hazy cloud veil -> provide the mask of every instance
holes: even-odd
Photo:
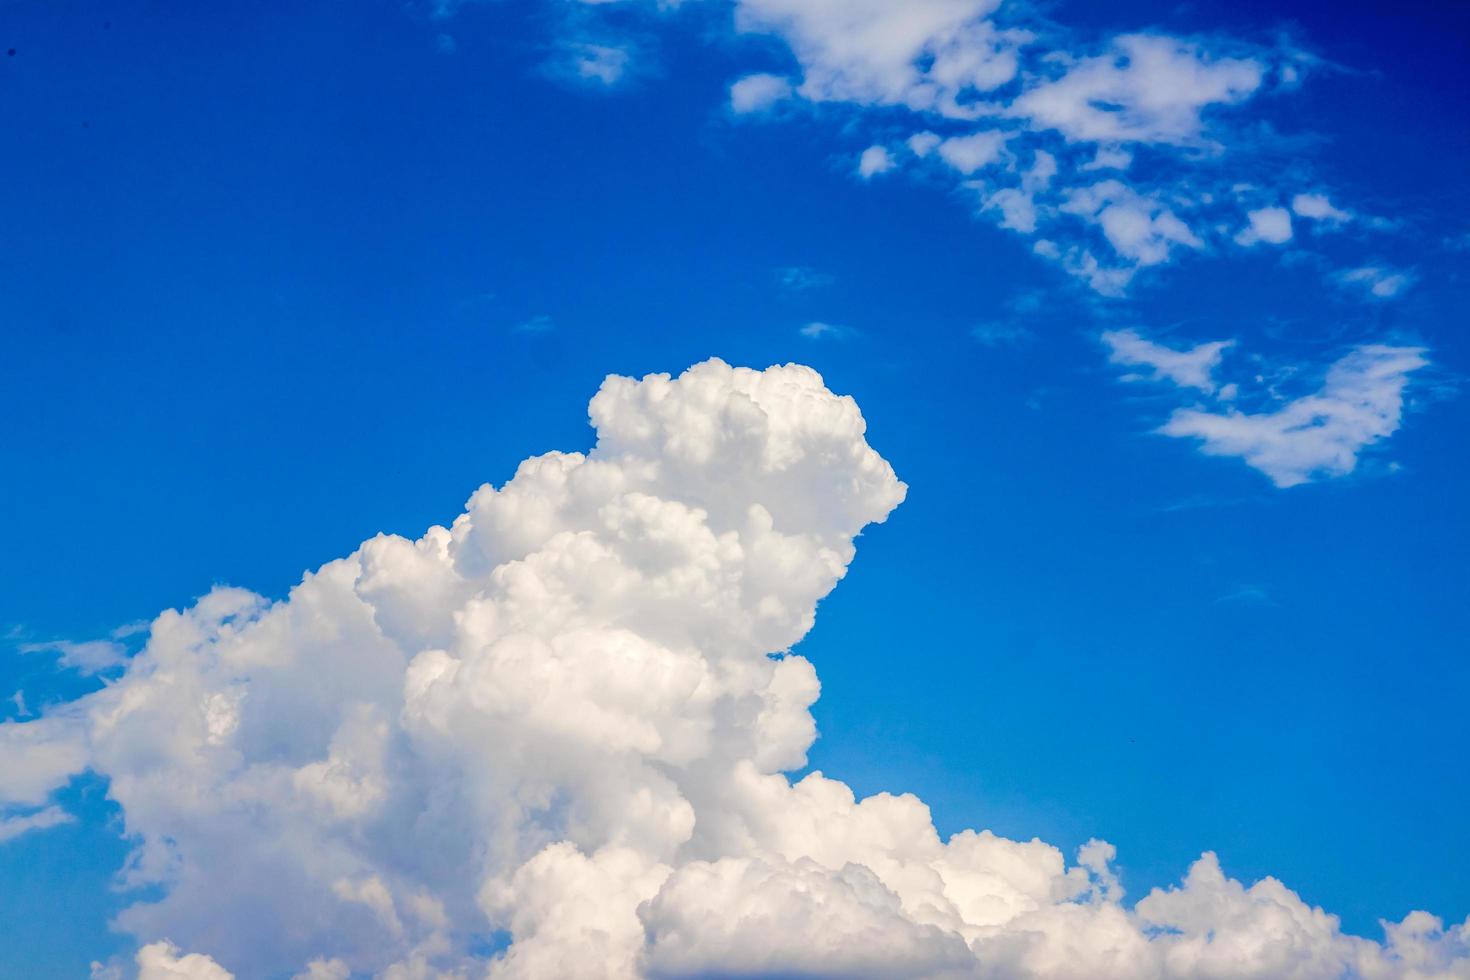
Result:
[[[28,722],[0,724],[0,799],[15,819],[51,814],[51,793],[84,769],[106,775],[136,849],[121,877],[128,886],[160,885],[162,898],[130,906],[119,923],[145,944],[134,964],[97,965],[96,975],[186,978],[301,976],[600,978],[720,976],[1078,978],[1470,978],[1470,924],[1450,928],[1421,912],[1387,928],[1383,943],[1352,937],[1272,878],[1244,888],[1205,854],[1177,887],[1127,904],[1111,870],[1112,846],[1092,841],[1069,861],[1057,848],[968,830],[942,841],[917,797],[881,794],[858,802],[845,784],[814,773],[793,785],[782,772],[802,767],[816,731],[808,709],[820,692],[812,664],[786,651],[812,627],[817,603],[842,579],[863,526],[884,520],[906,493],[890,466],[868,445],[859,408],[800,365],[752,371],[709,360],[678,377],[608,378],[590,405],[598,442],[588,455],[552,453],[524,461],[506,485],[479,489],[457,520],[414,541],[382,534],[309,575],[280,603],[229,587],[155,619],[147,647],[104,689]]]

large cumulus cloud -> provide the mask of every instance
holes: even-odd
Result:
[[[0,801],[14,814],[51,805],[50,794],[84,769],[106,776],[136,849],[120,875],[127,886],[159,886],[119,918],[144,944],[133,968],[144,978],[309,977],[675,978],[715,976],[1081,978],[1470,978],[1470,931],[1416,912],[1375,942],[1342,934],[1335,920],[1269,878],[1248,888],[1225,877],[1213,855],[1202,856],[1178,887],[1125,904],[1107,843],[1091,842],[1070,861],[1055,847],[969,831],[942,840],[920,799],[884,793],[859,801],[846,785],[815,772],[794,783],[783,773],[802,767],[816,732],[809,711],[820,690],[812,664],[787,650],[811,628],[817,604],[843,577],[862,527],[885,519],[906,489],[867,441],[859,408],[800,365],[752,371],[710,360],[677,377],[609,378],[590,405],[598,443],[588,454],[552,453],[525,461],[503,487],[482,486],[454,522],[413,540],[381,535],[310,574],[279,603],[229,587],[155,619],[148,644],[106,688],[30,722],[0,724]]]

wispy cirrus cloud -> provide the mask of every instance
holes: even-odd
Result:
[[[799,328],[798,334],[808,340],[844,340],[853,336],[855,332],[851,327],[820,321],[812,321]]]
[[[1363,452],[1396,432],[1402,423],[1405,394],[1411,375],[1430,364],[1425,348],[1384,344],[1360,344],[1328,366],[1319,390],[1288,399],[1256,377],[1254,385],[1219,385],[1214,375],[1234,340],[1204,342],[1181,349],[1159,344],[1130,329],[1105,332],[1102,336],[1112,364],[1149,368],[1148,377],[1211,396],[1213,406],[1179,406],[1157,431],[1163,435],[1194,440],[1205,455],[1239,458],[1282,488],[1353,473]],[[1238,408],[1236,401],[1250,402],[1254,409]]]
[[[126,647],[121,643],[111,640],[77,641],[55,640],[21,644],[18,648],[21,653],[52,653],[57,655],[59,664],[63,667],[77,670],[84,674],[95,674],[120,665],[125,662],[127,654]]]
[[[1335,225],[1351,221],[1354,217],[1353,213],[1334,206],[1328,196],[1322,193],[1298,193],[1292,198],[1291,209],[1299,217]]]
[[[1412,270],[1397,269],[1380,265],[1368,265],[1332,273],[1330,280],[1342,290],[1356,293],[1376,301],[1392,300],[1407,290],[1415,282]]]
[[[1369,344],[1357,347],[1331,365],[1319,390],[1293,399],[1274,408],[1254,413],[1236,410],[1220,411],[1191,408],[1177,409],[1159,431],[1165,435],[1197,440],[1206,455],[1237,457],[1266,475],[1278,487],[1292,487],[1318,478],[1343,476],[1353,472],[1363,451],[1393,434],[1402,422],[1405,389],[1411,374],[1429,364],[1424,348]]]
[[[1214,393],[1217,389],[1213,374],[1220,363],[1224,352],[1236,343],[1232,340],[1205,342],[1183,349],[1177,349],[1146,339],[1135,329],[1105,331],[1100,338],[1109,351],[1109,362],[1118,365],[1148,368],[1150,378],[1168,381],[1179,387],[1194,388],[1207,393]]]
[[[9,816],[0,816],[0,844],[29,832],[45,829],[74,822],[76,818],[57,806],[48,806],[30,814]]]

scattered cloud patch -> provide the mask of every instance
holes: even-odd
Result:
[[[1294,399],[1272,410],[1255,413],[1179,408],[1159,431],[1164,435],[1198,440],[1203,454],[1238,458],[1265,474],[1279,488],[1295,486],[1318,478],[1344,476],[1354,471],[1362,451],[1393,434],[1401,425],[1405,390],[1410,375],[1429,363],[1423,348],[1376,345],[1362,345],[1331,365],[1320,391]]]
[[[875,176],[892,170],[895,166],[895,161],[887,148],[881,145],[873,145],[864,150],[860,156],[857,169],[858,175],[864,179],[870,179]]]
[[[1355,219],[1364,230],[1383,231],[1382,222],[1354,215],[1319,191],[1302,191],[1286,206],[1247,208],[1218,163],[1229,157],[1239,170],[1251,170],[1290,134],[1272,135],[1271,96],[1291,97],[1321,60],[1283,41],[1268,45],[1220,35],[1175,36],[1157,29],[1098,36],[1043,18],[1032,5],[1006,5],[997,0],[733,0],[735,33],[764,35],[790,51],[791,70],[737,71],[728,88],[728,110],[735,117],[758,115],[787,102],[828,105],[845,114],[842,139],[865,140],[842,148],[864,180],[903,168],[919,179],[954,182],[994,225],[1030,239],[1031,252],[1104,296],[1124,297],[1140,274],[1186,257],[1289,241],[1293,214],[1325,230]],[[554,65],[558,75],[598,85],[615,85],[648,57],[628,23],[641,27],[688,4],[586,2],[561,6],[566,36]],[[1099,173],[1115,184],[1112,204],[1079,211],[1078,204],[1096,192]],[[814,116],[808,113],[782,113],[788,125],[803,125]],[[1309,161],[1301,160],[1295,180],[1311,182]],[[895,128],[911,132],[901,143],[893,139]]]
[[[568,41],[560,46],[558,59],[552,63],[553,71],[560,76],[587,83],[608,87],[618,84],[628,73],[632,64],[632,52],[630,48],[612,44],[595,43],[588,41]]]
[[[949,114],[962,114],[961,100],[968,94],[990,91],[1012,80],[1019,70],[1015,46],[1029,37],[1025,32],[1000,30],[986,18],[998,7],[998,0],[914,0],[900,4],[868,0],[737,0],[736,29],[776,35],[788,44],[803,69],[799,95],[814,102],[851,102]]]
[[[742,77],[731,85],[729,97],[731,111],[737,114],[748,114],[762,112],[791,97],[793,88],[786,78],[774,74],[758,73]]]
[[[1204,342],[1185,349],[1175,349],[1147,339],[1133,328],[1105,331],[1100,338],[1109,351],[1109,362],[1118,365],[1149,368],[1149,379],[1167,381],[1179,387],[1194,388],[1207,393],[1216,392],[1216,383],[1213,376],[1223,357],[1224,352],[1235,344],[1234,340]]]
[[[185,954],[171,942],[165,940],[145,945],[137,953],[138,980],[233,980],[235,976],[208,956],[199,953]],[[320,975],[313,972],[301,975],[308,980],[318,980]]]
[[[1006,134],[999,131],[991,130],[948,138],[939,143],[937,148],[939,157],[954,170],[961,174],[968,176],[998,160],[1007,139]]]
[[[1335,207],[1326,195],[1318,193],[1298,193],[1292,199],[1292,211],[1300,217],[1332,224],[1340,224],[1350,221],[1353,217],[1353,213]]]
[[[1167,261],[1174,249],[1181,246],[1198,250],[1204,245],[1185,222],[1160,201],[1141,195],[1120,181],[1108,180],[1070,190],[1059,209],[1099,228],[1115,253],[1135,266],[1151,266]],[[1116,266],[1117,271],[1131,273],[1129,266]]]
[[[840,340],[849,338],[854,332],[850,327],[819,321],[812,321],[798,329],[798,333],[803,337],[810,340]]]
[[[127,623],[113,629],[109,635],[113,640],[120,640],[140,635],[148,631],[150,624],[146,621],[137,621]]]
[[[941,137],[931,131],[923,131],[912,135],[905,141],[905,145],[916,157],[925,158],[937,148],[943,141]]]
[[[1277,205],[1248,211],[1247,215],[1248,225],[1236,234],[1235,241],[1244,246],[1250,246],[1263,242],[1271,244],[1283,244],[1292,238],[1293,232],[1290,211]]]
[[[1081,164],[1079,170],[1083,172],[1098,170],[1126,170],[1131,166],[1133,159],[1133,153],[1124,146],[1103,144],[1098,147],[1091,160]]]
[[[1257,375],[1250,401],[1260,409],[1250,412],[1233,405],[1243,395],[1239,381],[1219,386],[1215,374],[1234,341],[1213,341],[1178,350],[1151,340],[1132,329],[1106,331],[1100,336],[1112,364],[1149,368],[1148,375],[1125,376],[1124,380],[1160,379],[1213,397],[1214,407],[1196,405],[1177,408],[1157,431],[1166,436],[1195,439],[1204,454],[1239,458],[1283,488],[1354,472],[1361,452],[1393,434],[1401,425],[1408,376],[1429,364],[1424,348],[1374,344],[1359,345],[1329,367],[1319,391],[1288,400]]]
[[[1188,146],[1204,143],[1205,113],[1214,107],[1235,105],[1246,100],[1260,88],[1267,65],[1259,58],[1219,56],[1192,42],[1156,34],[1130,34],[1116,37],[1105,54],[1074,60],[1059,77],[1032,87],[1015,100],[1010,111],[1035,126],[1054,129],[1073,141],[1093,143],[1157,143]]]
[[[57,806],[52,805],[44,808],[34,813],[21,816],[0,816],[0,844],[31,831],[42,830],[64,824],[74,822],[74,817]]]
[[[1224,195],[1199,187],[1187,176],[1192,160],[1227,152],[1231,130],[1215,126],[1216,116],[1242,105],[1273,85],[1287,89],[1281,69],[1288,60],[1299,70],[1297,53],[1218,39],[1183,39],[1151,31],[1118,35],[1091,51],[1069,49],[1069,33],[1055,26],[1002,25],[1002,20],[1028,15],[987,0],[924,0],[915,4],[801,2],[797,0],[738,0],[737,28],[775,35],[788,43],[802,71],[794,98],[848,104],[861,120],[863,110],[910,112],[921,125],[905,144],[916,161],[936,160],[948,175],[979,194],[980,211],[1011,232],[1036,237],[1032,250],[1104,295],[1124,295],[1139,270],[1172,262],[1178,246],[1203,252],[1207,230],[1241,221]],[[1169,163],[1153,178],[1112,182],[1110,205],[1078,206],[1097,191],[1083,177],[1090,171],[1127,172],[1140,146]],[[867,176],[889,169],[895,160],[886,146],[864,171]],[[1045,160],[1044,169],[1023,166],[1026,159]],[[1266,233],[1274,236],[1275,216],[1269,216]],[[1221,234],[1219,244],[1234,244],[1230,234]]]
[[[59,640],[45,642],[20,644],[18,648],[21,653],[55,653],[60,666],[88,675],[100,673],[121,665],[127,661],[127,649],[123,644],[114,640],[72,641]]]
[[[1056,157],[1043,150],[1038,150],[1034,153],[1032,165],[1022,173],[1019,187],[1011,186],[993,189],[981,181],[971,182],[971,186],[981,192],[983,210],[995,210],[1000,213],[1000,226],[1026,234],[1034,232],[1037,228],[1039,212],[1036,196],[1046,190],[1057,173]]]
[[[1341,271],[1332,275],[1332,281],[1343,289],[1359,292],[1374,300],[1389,300],[1397,297],[1413,284],[1414,276],[1410,270],[1396,270],[1382,266],[1371,265]]]

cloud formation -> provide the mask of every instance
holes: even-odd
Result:
[[[10,808],[48,806],[50,794],[84,769],[106,776],[134,847],[121,884],[152,889],[117,920],[143,943],[134,966],[144,980],[294,975],[300,978],[649,978],[753,976],[1182,980],[1188,978],[1447,980],[1470,973],[1470,929],[1414,912],[1376,942],[1342,933],[1335,919],[1269,878],[1248,887],[1225,876],[1213,854],[1201,856],[1180,884],[1125,905],[1109,845],[1093,840],[1069,861],[1056,847],[967,830],[942,840],[920,799],[883,792],[859,801],[847,785],[816,772],[792,783],[816,734],[809,708],[821,690],[813,664],[789,650],[812,627],[817,604],[844,576],[863,527],[885,519],[907,490],[869,443],[859,408],[800,365],[748,371],[710,360],[678,376],[608,377],[590,405],[595,448],[528,458],[502,487],[482,486],[455,520],[414,540],[382,534],[306,576],[281,602],[226,587],[154,620],[148,642],[115,683],[30,722],[0,724],[0,799]]]
[[[1138,331],[1131,329],[1105,331],[1100,337],[1109,351],[1109,363],[1149,368],[1151,378],[1166,380],[1180,387],[1195,388],[1207,393],[1214,393],[1217,387],[1212,374],[1222,360],[1223,352],[1234,345],[1234,341],[1218,341],[1201,343],[1184,350],[1175,349],[1146,339]]]
[[[111,640],[73,641],[60,640],[20,644],[18,648],[21,653],[56,653],[60,665],[87,674],[96,674],[120,665],[125,662],[127,654],[126,647],[121,643]]]
[[[75,821],[74,817],[57,806],[47,806],[34,813],[23,816],[0,817],[0,843],[34,830],[41,830]]]
[[[735,27],[783,40],[796,64],[780,94],[803,103],[846,106],[858,122],[868,119],[885,140],[864,150],[860,176],[899,170],[921,171],[970,191],[977,215],[1032,240],[1033,251],[1104,295],[1123,295],[1140,271],[1172,262],[1184,255],[1287,242],[1292,236],[1291,209],[1258,199],[1250,184],[1226,175],[1231,163],[1248,173],[1262,137],[1239,118],[1246,105],[1268,94],[1288,94],[1299,86],[1312,58],[1286,45],[1268,47],[1223,37],[1182,38],[1155,31],[1126,33],[1090,41],[1019,6],[1003,6],[996,0],[929,0],[900,4],[879,0],[735,0]],[[1330,229],[1351,218],[1318,189],[1273,187],[1299,216]],[[774,91],[779,74],[757,76]],[[905,124],[910,135],[892,135]]]
[[[1332,278],[1336,285],[1346,290],[1356,291],[1375,301],[1389,300],[1398,296],[1414,283],[1413,272],[1374,265],[1370,265],[1337,272]]]
[[[860,155],[857,170],[858,175],[865,180],[893,169],[895,164],[889,151],[883,146],[875,145],[869,147]]]
[[[1263,473],[1282,489],[1322,478],[1341,477],[1355,471],[1361,452],[1393,434],[1401,424],[1408,376],[1430,363],[1425,348],[1375,344],[1360,344],[1328,368],[1320,391],[1285,401],[1260,375],[1254,379],[1256,391],[1246,390],[1251,401],[1264,405],[1259,412],[1243,411],[1234,405],[1242,395],[1241,383],[1217,384],[1215,374],[1235,340],[1203,342],[1186,349],[1175,349],[1148,339],[1132,328],[1104,332],[1100,337],[1113,364],[1150,369],[1148,375],[1126,374],[1123,381],[1157,380],[1211,397],[1213,406],[1178,407],[1157,431],[1164,435],[1198,440],[1201,453],[1238,458]]]
[[[1291,487],[1321,476],[1343,476],[1355,470],[1361,451],[1395,433],[1402,420],[1404,393],[1410,374],[1429,364],[1422,348],[1375,344],[1359,346],[1329,367],[1322,388],[1316,393],[1296,398],[1272,410],[1253,414],[1234,410],[1222,412],[1190,408],[1177,410],[1159,431],[1166,435],[1198,439],[1202,453],[1238,457],[1267,475],[1277,487]]]
[[[760,112],[789,97],[792,91],[789,81],[780,76],[764,73],[757,73],[742,77],[730,86],[730,109],[737,114],[746,114]]]
[[[1335,224],[1347,222],[1353,218],[1352,213],[1335,207],[1324,193],[1297,193],[1292,200],[1292,209],[1298,216],[1314,220]]]

